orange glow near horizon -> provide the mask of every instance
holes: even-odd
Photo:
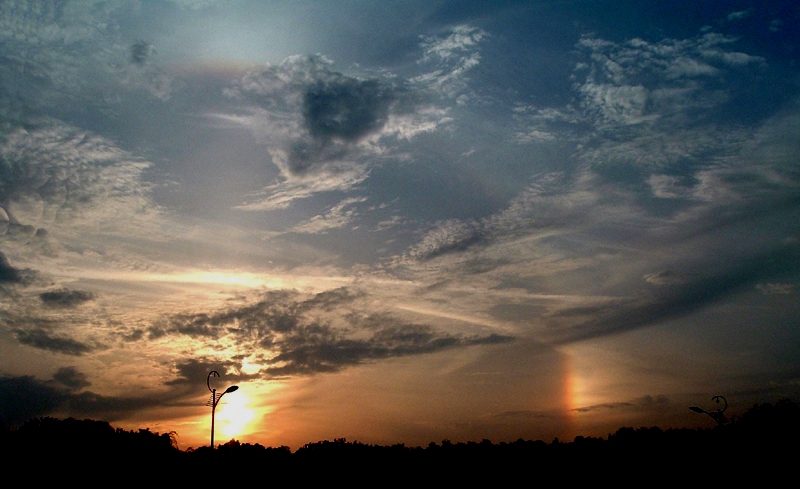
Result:
[[[574,356],[569,352],[562,352],[564,361],[563,376],[563,405],[565,412],[565,417],[568,427],[566,434],[568,438],[574,435],[577,429],[577,419],[575,409],[581,404],[580,385],[580,380],[577,376],[574,364]]]

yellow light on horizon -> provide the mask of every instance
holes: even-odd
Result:
[[[225,443],[231,439],[249,434],[252,423],[256,417],[255,411],[248,396],[240,390],[239,391],[226,395],[220,402],[217,408],[216,415],[216,427],[217,437],[220,443]]]

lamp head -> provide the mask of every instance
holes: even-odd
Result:
[[[239,388],[237,385],[233,385],[233,386],[228,387],[225,392],[226,393],[230,393],[235,391]]]

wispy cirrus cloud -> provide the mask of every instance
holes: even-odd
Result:
[[[477,27],[468,25],[458,25],[441,35],[423,37],[421,45],[423,56],[419,62],[421,66],[434,68],[430,71],[411,79],[416,83],[431,89],[440,95],[452,98],[460,97],[459,103],[464,103],[470,96],[465,78],[468,71],[476,67],[481,62],[481,56],[478,48],[481,42],[488,36],[487,32]]]
[[[329,230],[342,228],[351,223],[357,214],[357,210],[353,208],[356,204],[367,201],[366,197],[349,198],[342,201],[328,210],[325,214],[316,216],[304,222],[298,224],[292,227],[288,232],[314,234],[324,233]]]

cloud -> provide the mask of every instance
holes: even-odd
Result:
[[[577,65],[576,75],[585,77],[573,87],[581,94],[581,106],[597,128],[607,128],[645,123],[656,123],[664,119],[674,122],[699,109],[717,106],[726,101],[728,94],[715,86],[716,79],[723,74],[744,64],[762,63],[764,59],[724,49],[735,40],[713,33],[707,33],[696,39],[677,40],[667,39],[653,43],[638,38],[620,44],[586,37],[577,46],[587,54],[591,61]]]
[[[159,98],[164,98],[168,87],[168,77],[142,64],[131,64],[132,53],[127,42],[121,39],[120,18],[127,15],[129,7],[119,2],[105,2],[101,9],[90,3],[75,3],[63,8],[59,6],[43,6],[40,2],[22,0],[10,4],[4,1],[0,7],[0,77],[6,86],[13,86],[14,90],[0,90],[0,120],[27,125],[44,114],[56,112],[63,113],[64,107],[79,107],[83,111],[97,110],[107,114],[115,110],[123,98],[124,88],[142,89]]]
[[[484,248],[524,237],[540,237],[581,224],[587,220],[590,214],[597,213],[598,196],[594,190],[590,190],[590,182],[571,182],[560,172],[537,175],[536,182],[526,188],[516,197],[510,201],[507,207],[494,214],[478,220],[448,220],[437,223],[423,237],[420,242],[410,248],[405,255],[406,259],[425,261],[446,255],[457,254],[470,250]]]
[[[316,324],[307,324],[302,326],[276,344],[279,348],[279,353],[270,359],[264,373],[270,376],[309,374],[338,371],[345,367],[359,364],[367,361],[435,352],[451,348],[485,344],[494,344],[512,341],[511,337],[494,334],[483,336],[460,337],[436,333],[431,327],[413,324],[397,324],[382,328],[366,339],[347,337],[327,326]]]
[[[95,227],[120,229],[133,218],[151,216],[153,207],[149,199],[151,187],[141,181],[141,173],[150,165],[133,157],[104,138],[53,120],[47,120],[28,128],[16,128],[9,132],[0,145],[0,208],[4,209],[10,223],[18,226],[27,225],[34,228],[59,227],[64,231],[80,222],[91,222]]]
[[[426,68],[432,65],[433,70],[413,78],[412,81],[423,86],[443,96],[451,98],[459,98],[459,103],[463,103],[472,95],[468,89],[465,79],[468,71],[479,65],[481,57],[477,47],[489,34],[477,27],[466,25],[454,26],[446,35],[424,36],[420,45],[423,51],[423,57],[418,63]]]
[[[387,121],[389,109],[394,97],[391,90],[376,80],[359,80],[347,77],[337,77],[333,79],[318,81],[304,92],[302,106],[304,123],[312,137],[325,143],[337,140],[356,142],[368,135],[381,130]]]
[[[0,420],[11,425],[17,425],[33,417],[50,414],[67,400],[68,394],[66,390],[45,382],[40,381],[31,376],[10,377],[6,376],[0,376]]]
[[[51,335],[48,331],[40,328],[27,330],[25,329],[14,329],[15,336],[20,343],[40,349],[72,356],[80,356],[93,351],[97,349],[97,347],[76,340],[68,337]]]
[[[439,331],[430,326],[405,321],[385,313],[375,314],[364,308],[368,297],[361,292],[343,288],[308,296],[292,291],[270,292],[259,301],[221,310],[211,314],[204,313],[175,315],[165,319],[157,328],[158,333],[150,338],[155,339],[167,336],[183,335],[197,340],[212,339],[216,344],[231,343],[242,354],[251,358],[251,363],[262,365],[260,376],[267,378],[333,372],[362,363],[394,357],[431,353],[451,348],[500,343],[510,341],[512,337],[495,334],[483,335],[454,335]],[[198,370],[202,367],[194,362],[180,367]],[[226,368],[241,372],[240,367],[227,363]]]
[[[355,167],[347,169],[338,166],[335,170],[323,172],[312,177],[279,181],[264,188],[260,191],[250,195],[244,203],[236,207],[237,209],[253,211],[283,209],[289,207],[295,200],[308,198],[317,193],[346,190],[354,187],[365,180],[369,176],[367,167]]]
[[[351,223],[358,214],[355,209],[349,209],[347,208],[367,200],[365,197],[359,198],[351,198],[345,199],[335,206],[330,209],[326,214],[316,216],[306,221],[293,226],[289,231],[294,233],[315,234],[326,233],[328,230],[342,228]]]
[[[78,390],[91,385],[85,374],[80,372],[73,367],[61,367],[53,376],[53,380],[66,387],[71,390]]]
[[[242,363],[230,360],[226,361],[217,361],[205,359],[187,359],[187,360],[176,362],[174,366],[174,370],[177,375],[175,379],[165,382],[166,385],[192,387],[186,390],[196,390],[201,387],[207,387],[207,381],[210,380],[211,388],[218,388],[221,382],[228,386],[233,383],[245,381],[257,377],[255,376],[242,373]],[[217,377],[208,378],[210,371],[216,371],[221,375],[220,380],[213,380]]]
[[[266,149],[272,162],[281,171],[279,180],[250,196],[247,202],[237,208],[248,210],[264,210],[287,207],[294,200],[333,190],[348,190],[368,177],[370,168],[382,160],[400,157],[398,145],[423,133],[430,132],[451,122],[447,109],[434,103],[441,81],[416,79],[404,80],[387,74],[365,77],[344,74],[334,69],[333,62],[323,56],[292,56],[277,64],[248,72],[224,91],[230,99],[246,104],[238,114],[208,114],[249,127]],[[439,59],[450,59],[443,51],[434,49]]]
[[[750,10],[744,10],[742,11],[738,11],[732,12],[727,16],[727,20],[730,21],[734,21],[744,19],[750,16],[751,12]]]
[[[130,59],[132,63],[139,65],[144,65],[152,54],[155,48],[150,44],[143,41],[138,41],[130,46]]]
[[[90,292],[79,290],[71,290],[64,288],[60,289],[41,293],[40,297],[43,303],[49,307],[66,308],[71,308],[94,299],[95,295]]]
[[[602,310],[596,310],[593,319],[570,327],[558,328],[552,332],[555,343],[569,343],[618,334],[658,324],[672,319],[686,316],[703,308],[753,288],[763,281],[800,271],[800,247],[789,245],[774,249],[714,262],[707,259],[703,269],[708,271],[684,276],[681,284],[670,287],[661,287],[646,294],[610,304]],[[572,310],[568,308],[559,312],[560,317],[569,316]]]
[[[598,411],[617,410],[631,410],[636,411],[658,409],[663,409],[669,407],[670,401],[668,397],[663,395],[653,396],[647,395],[629,401],[598,404],[573,409],[573,411],[581,413],[586,413]]]
[[[251,127],[266,145],[274,163],[279,167],[284,178],[289,180],[326,172],[335,173],[358,164],[356,160],[363,154],[375,152],[364,144],[366,139],[380,135],[392,112],[404,106],[399,99],[404,96],[402,91],[376,78],[364,79],[345,75],[333,70],[332,62],[321,56],[293,56],[280,63],[247,73],[225,92],[229,97],[250,102],[255,109],[248,119],[238,119]]]
[[[481,223],[475,221],[447,220],[437,224],[435,228],[429,231],[418,244],[414,245],[408,252],[409,257],[419,260],[428,260],[444,254],[464,251],[487,240],[486,232]]]
[[[22,272],[11,265],[5,255],[0,251],[0,284],[5,283],[14,284],[23,282],[24,276]]]
[[[578,99],[564,107],[545,107],[523,106],[514,109],[519,128],[514,139],[517,143],[532,144],[553,141],[556,134],[561,142],[566,137],[585,148],[581,155],[585,161],[600,162],[623,158],[652,166],[710,154],[713,149],[721,149],[726,142],[720,140],[719,127],[710,124],[700,130],[698,123],[708,123],[709,116],[723,107],[748,102],[741,99],[736,84],[721,84],[719,79],[751,74],[748,70],[752,67],[762,71],[766,68],[763,58],[732,50],[736,39],[708,31],[694,39],[664,39],[653,43],[637,38],[621,42],[613,42],[593,37],[585,37],[575,46],[584,59],[575,65],[572,88]]]
[[[185,398],[196,399],[199,389],[205,389],[205,379],[209,371],[215,369],[224,375],[226,381],[234,381],[246,380],[248,376],[238,374],[230,368],[237,364],[207,363],[196,360],[191,360],[175,365],[179,378],[166,384],[170,389],[157,395],[149,395],[142,397],[125,397],[107,396],[83,390],[91,385],[85,374],[72,367],[60,367],[50,380],[41,380],[31,376],[16,376],[0,375],[0,422],[12,425],[18,425],[34,417],[48,415],[101,418],[110,421],[123,418],[134,412],[140,412],[149,408],[168,406],[174,408],[176,404],[181,404]]]
[[[146,398],[127,398],[103,396],[90,392],[77,392],[91,384],[83,373],[72,367],[62,367],[57,370],[52,379],[43,381],[32,376],[12,376],[0,375],[0,421],[13,425],[17,425],[34,417],[46,415],[60,414],[80,417],[101,416],[105,419],[112,419],[124,413],[160,404],[168,404],[175,396],[170,394]]]
[[[762,294],[767,295],[786,295],[793,294],[795,290],[795,285],[790,283],[760,283],[755,286]]]
[[[685,283],[691,279],[690,275],[688,274],[677,272],[673,270],[666,269],[659,272],[645,275],[645,281],[652,284],[659,285],[680,285]]]

